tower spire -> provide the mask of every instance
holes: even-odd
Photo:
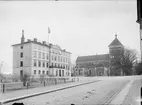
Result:
[[[22,32],[21,43],[24,43],[25,40],[24,35],[24,30],[22,30]]]
[[[115,38],[117,38],[117,34],[115,32]]]

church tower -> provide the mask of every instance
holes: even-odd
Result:
[[[118,57],[119,56],[123,53],[124,47],[120,41],[118,40],[117,35],[116,33],[115,38],[110,44],[108,47],[109,47],[109,52],[110,58]]]
[[[22,32],[21,43],[24,43],[25,39],[24,34],[24,30],[22,30]]]
[[[110,76],[111,74],[114,75],[121,75],[120,71],[121,73],[121,70],[117,70],[116,68],[112,66],[112,63],[114,63],[116,59],[119,59],[121,55],[122,55],[124,51],[124,47],[120,41],[118,40],[117,35],[116,33],[115,38],[111,43],[110,43],[108,47],[109,47],[109,56],[110,60],[109,58],[110,64]]]

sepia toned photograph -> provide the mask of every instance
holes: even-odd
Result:
[[[142,105],[142,31],[141,0],[1,0],[0,3],[0,74],[0,105]]]

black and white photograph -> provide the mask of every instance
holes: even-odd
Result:
[[[1,0],[0,3],[0,105],[142,105],[142,62],[142,31],[141,0]]]

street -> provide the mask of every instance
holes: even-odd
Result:
[[[131,91],[133,93],[128,93],[131,94],[131,95],[136,92],[137,93],[141,91],[138,91],[138,88],[140,88],[141,84],[140,85],[141,77],[139,76],[125,76],[123,77],[99,77],[100,81],[88,84],[75,87],[62,90],[46,94],[33,97],[17,101],[18,102],[22,102],[26,105],[69,105],[73,104],[77,105],[81,104],[100,104],[106,100],[108,100],[117,90],[121,89],[132,80],[134,81],[133,84],[134,86],[131,87],[136,87],[137,85],[137,90],[132,88]],[[128,100],[127,100],[123,102],[126,104],[128,104]],[[136,86],[135,85],[135,81],[139,81]],[[132,98],[138,97],[139,94],[135,94],[135,97]],[[12,103],[8,103],[7,105],[11,105],[13,102]],[[135,99],[131,100],[134,101],[135,101]],[[138,105],[140,104],[136,104],[134,105]],[[95,77],[94,77],[95,79],[97,78]],[[91,79],[93,79],[92,77]]]

